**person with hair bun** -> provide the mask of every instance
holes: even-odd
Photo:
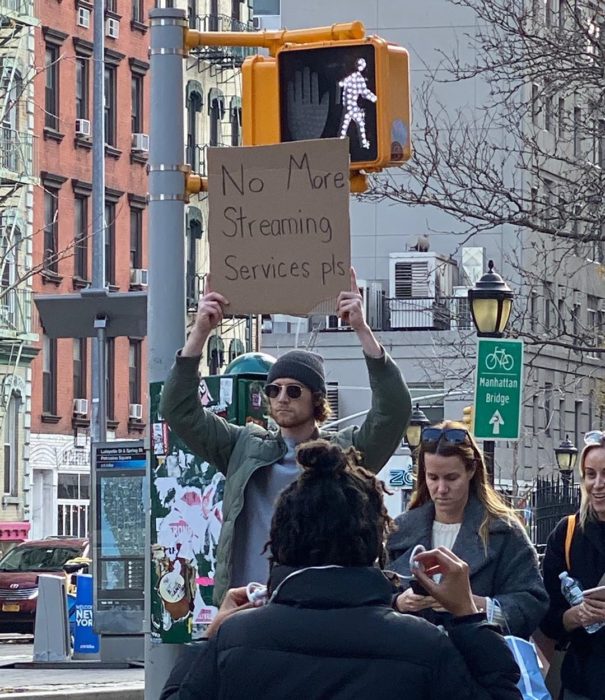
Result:
[[[410,557],[417,544],[429,548],[442,545],[451,549],[469,565],[471,586],[477,607],[486,611],[489,620],[499,625],[504,633],[527,638],[536,630],[548,607],[548,598],[539,571],[537,554],[514,510],[505,503],[489,482],[483,456],[474,439],[461,422],[446,421],[423,430],[419,447],[417,481],[408,510],[396,519],[397,528],[388,541],[390,567],[406,580],[410,577]],[[436,624],[443,624],[448,615],[434,599],[423,591],[413,591],[413,585],[406,582],[396,604],[398,610],[419,615]]]
[[[383,501],[384,486],[371,472],[357,465],[359,454],[320,439],[298,447],[297,458],[302,470],[298,478],[279,497],[270,527],[268,601],[262,608],[248,601],[246,588],[230,589],[215,621],[209,626],[208,641],[184,651],[164,689],[161,700],[366,700],[370,698],[403,698],[410,700],[519,700],[518,668],[502,637],[477,609],[470,590],[467,564],[444,547],[417,555],[418,579],[453,617],[446,631],[418,618],[396,612],[392,607],[393,585],[381,569],[385,556],[385,537],[393,526]],[[434,583],[433,575],[441,574],[440,584]]]

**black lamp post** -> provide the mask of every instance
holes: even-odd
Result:
[[[514,293],[500,275],[495,272],[493,259],[488,261],[488,270],[468,292],[468,296],[471,313],[478,337],[487,337],[498,338],[503,336],[511,314]],[[495,448],[495,440],[484,440],[483,449],[489,481],[493,484],[494,480]]]
[[[502,337],[510,317],[514,293],[500,275],[494,272],[494,264],[491,259],[488,263],[489,271],[480,278],[473,288],[468,290],[468,297],[473,321],[479,337]]]
[[[568,485],[573,482],[574,470],[577,458],[578,450],[567,435],[566,439],[554,450],[558,469],[564,484]]]
[[[430,421],[421,409],[418,403],[417,403],[411,415],[406,432],[406,440],[412,452],[412,457],[414,472],[416,471],[416,452],[421,442],[421,437],[423,428],[430,425]]]

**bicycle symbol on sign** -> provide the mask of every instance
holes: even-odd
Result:
[[[514,366],[514,360],[513,356],[507,353],[504,347],[500,347],[496,346],[493,352],[487,355],[485,359],[485,365],[488,370],[493,370],[497,367],[499,367],[506,371],[511,371]]]

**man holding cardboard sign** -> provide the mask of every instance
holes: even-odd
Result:
[[[321,436],[345,448],[354,447],[362,453],[364,466],[377,473],[400,444],[411,410],[410,395],[398,368],[376,339],[366,322],[354,270],[350,270],[350,290],[339,293],[336,313],[346,320],[357,335],[366,359],[372,393],[372,406],[361,427],[354,426],[335,432],[322,432],[319,426],[328,416],[323,359],[317,354],[300,350],[290,351],[281,356],[270,370],[266,390],[271,414],[280,430],[272,431],[251,423],[244,427],[233,425],[202,407],[198,397],[199,376],[198,367],[205,342],[230,308],[229,299],[208,287],[200,302],[195,324],[168,377],[163,390],[160,411],[176,434],[196,453],[217,467],[226,477],[223,512],[223,525],[218,545],[214,594],[216,604],[220,603],[228,588],[256,581],[263,583],[268,579],[268,560],[262,551],[268,539],[273,507],[279,493],[299,476],[294,452],[298,443]]]

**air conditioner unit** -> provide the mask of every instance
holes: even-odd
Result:
[[[378,282],[371,282],[367,290],[366,305],[366,316],[368,324],[372,330],[383,330],[383,321],[384,293],[382,283]]]
[[[252,19],[252,23],[254,30],[259,30],[263,28],[262,21],[262,17],[260,16],[254,16]]]
[[[130,281],[131,285],[136,286],[148,286],[148,270],[143,268],[132,268],[130,275]]]
[[[86,137],[90,137],[91,133],[91,122],[86,119],[76,119],[75,129],[76,131],[76,135]]]
[[[451,297],[453,274],[456,268],[455,262],[449,258],[433,252],[419,252],[410,251],[403,253],[390,253],[389,298],[390,322],[391,328],[412,328],[443,329],[450,326],[447,311],[443,306],[442,297]]]
[[[148,134],[144,133],[132,133],[132,150],[139,152],[149,152],[149,138]]]
[[[344,329],[348,328],[348,324],[342,321],[342,319],[336,315],[326,315],[324,322],[324,330],[337,330]]]
[[[77,25],[86,29],[90,28],[90,19],[91,13],[89,9],[80,5],[77,10]]]
[[[339,395],[338,382],[328,382],[326,386],[327,392],[326,397],[331,409],[331,415],[329,420],[337,420],[339,417]]]
[[[73,411],[74,415],[81,416],[88,416],[88,400],[83,398],[75,398],[73,402]]]
[[[114,39],[118,39],[119,35],[119,31],[120,25],[118,20],[114,18],[107,18],[105,22],[105,35],[110,38]]]
[[[143,408],[142,404],[129,404],[129,419],[134,420],[142,420],[143,414]]]

